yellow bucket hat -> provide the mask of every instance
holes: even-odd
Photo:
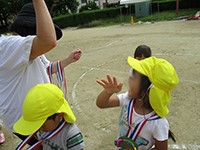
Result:
[[[64,113],[64,118],[66,122],[71,123],[75,123],[76,119],[68,103],[64,97],[64,95],[62,91],[56,86],[52,84],[39,84],[34,87],[28,92],[23,105],[22,112],[22,117],[16,122],[14,126],[14,130],[18,133],[22,135],[29,135],[34,133],[41,128],[41,126],[46,122],[47,118],[57,113]]]
[[[163,59],[159,59],[153,56],[142,60],[137,60],[132,57],[128,57],[128,63],[133,69],[142,74],[148,77],[151,82],[153,85],[150,90],[149,97],[150,104],[154,111],[161,117],[166,117],[169,112],[167,105],[169,104],[171,98],[170,94],[170,90],[172,90],[179,82],[179,80],[176,72],[173,66],[167,61]]]

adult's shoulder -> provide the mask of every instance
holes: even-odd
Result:
[[[36,36],[28,36],[24,37],[17,35],[1,35],[0,38],[0,43],[1,47],[4,48],[6,47],[2,47],[3,46],[10,47],[12,46],[16,48],[16,46],[18,46],[23,45],[28,43],[32,44],[32,42],[35,37]]]
[[[1,42],[3,40],[5,42],[9,42],[11,39],[11,41],[20,40],[33,39],[36,37],[34,36],[27,36],[23,37],[19,35],[1,35],[0,38]]]
[[[4,68],[10,68],[11,70],[14,68],[18,67],[23,68],[25,64],[26,65],[28,64],[32,47],[33,40],[35,37],[36,36],[32,36],[22,37],[17,35],[5,36],[7,35],[2,35],[0,38],[0,54],[1,58],[0,63]]]
[[[21,40],[26,38],[28,37],[24,37],[17,35],[1,35],[0,38],[1,40],[5,40],[5,42],[8,40],[18,40],[16,39]]]

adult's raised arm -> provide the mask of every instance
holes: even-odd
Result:
[[[30,56],[30,60],[32,60],[41,55],[46,53],[51,50],[56,46],[56,34],[53,22],[50,14],[44,0],[33,0],[34,8],[35,8],[36,20],[36,34],[37,34],[33,41],[32,48]]]

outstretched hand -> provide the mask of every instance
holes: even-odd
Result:
[[[72,63],[78,61],[81,57],[82,52],[81,49],[78,49],[74,51],[68,56],[68,58],[71,64]]]
[[[123,85],[122,83],[118,83],[116,77],[112,77],[109,75],[107,75],[107,80],[101,79],[102,80],[97,80],[96,82],[103,87],[108,94],[112,94],[117,93],[121,91]]]

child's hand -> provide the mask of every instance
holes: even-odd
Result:
[[[108,94],[110,94],[117,93],[121,91],[123,85],[122,83],[118,83],[116,77],[111,78],[111,76],[109,75],[107,75],[107,81],[103,79],[95,81],[102,86]]]
[[[68,56],[68,58],[71,64],[72,63],[78,61],[80,58],[82,53],[81,49],[78,49],[74,51]]]

